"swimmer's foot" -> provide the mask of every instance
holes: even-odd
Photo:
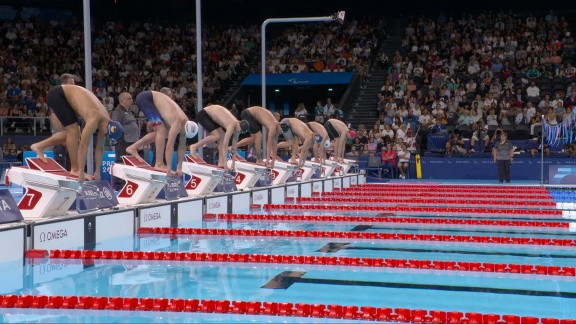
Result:
[[[132,147],[128,147],[126,150],[126,154],[127,153],[134,157],[140,161],[144,161],[140,156],[138,153],[137,149]]]
[[[38,158],[40,158],[42,162],[47,163],[47,160],[42,149],[40,149],[39,145],[36,143],[31,145],[30,149],[37,154]]]
[[[158,164],[154,166],[154,170],[155,169],[165,172],[168,172],[169,170],[169,169],[166,165],[162,164]]]

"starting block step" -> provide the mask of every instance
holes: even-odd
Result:
[[[213,193],[217,186],[222,183],[227,175],[225,170],[216,166],[207,164],[203,159],[197,156],[186,155],[185,160],[182,165],[182,171],[190,177],[185,186],[186,191],[192,196],[205,195]]]
[[[236,174],[234,178],[234,182],[238,189],[242,190],[247,189],[252,189],[261,178],[266,177],[270,175],[270,169],[258,164],[249,162],[243,158],[238,155],[235,159]],[[227,163],[228,167],[232,167],[232,160],[228,160]]]
[[[175,178],[168,177],[165,172],[153,168],[148,163],[133,156],[122,156],[123,163],[113,163],[111,175],[127,181],[118,195],[119,204],[140,204],[153,202],[161,191],[165,189],[165,198],[169,200],[187,196],[186,191],[182,188],[182,183]]]
[[[5,181],[24,187],[25,193],[17,205],[25,218],[39,218],[51,216],[62,216],[66,215],[71,206],[78,201],[82,201],[91,200],[91,204],[84,204],[85,209],[80,209],[80,204],[76,204],[78,213],[99,209],[100,203],[100,188],[88,182],[80,184],[77,177],[73,176],[54,160],[48,157],[45,163],[39,158],[26,158],[27,166],[16,166],[9,168]],[[85,192],[96,193],[94,196]]]
[[[277,157],[272,170],[273,185],[280,185],[285,184],[289,177],[293,176],[298,170],[300,168],[296,165],[285,161],[278,157]]]

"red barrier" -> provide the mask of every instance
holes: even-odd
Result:
[[[415,199],[405,195],[400,198],[383,197],[381,198],[364,198],[344,196],[342,197],[300,197],[296,198],[296,202],[319,202],[326,203],[337,202],[352,203],[375,204],[388,204],[401,203],[411,205],[467,205],[467,207],[472,206],[503,206],[532,208],[537,207],[549,207],[555,209],[557,204],[553,201],[531,200],[501,200],[494,199],[488,200],[484,200],[465,198],[454,199],[438,198],[423,198]]]
[[[356,205],[344,205],[326,204],[322,205],[316,204],[312,205],[302,204],[264,204],[264,211],[291,210],[306,210],[329,211],[339,210],[348,211],[369,211],[391,213],[389,212],[416,213],[427,213],[470,214],[488,214],[511,215],[519,215],[558,216],[562,216],[562,210],[552,209],[528,209],[522,208],[518,209],[475,207],[426,207],[399,205],[395,206],[378,206]]]
[[[246,229],[202,229],[196,228],[191,231],[187,228],[153,228],[153,234],[149,234],[150,230],[144,230],[145,234],[138,232],[139,235],[148,236],[159,234],[170,234],[172,238],[181,235],[211,235],[244,236],[296,237],[315,238],[319,237],[330,238],[384,240],[438,241],[447,242],[461,242],[491,244],[528,245],[571,246],[576,246],[576,241],[571,239],[533,238],[527,237],[517,238],[519,237],[475,236],[440,234],[415,234],[393,233],[363,232],[339,232],[317,231],[289,230],[268,230]],[[65,254],[60,258],[80,258],[82,253],[79,251],[73,251],[63,250],[66,252],[54,252],[50,255],[56,254],[58,255]],[[153,252],[144,252],[144,259],[151,260],[157,259]],[[125,258],[125,255],[118,255],[118,258]],[[73,257],[67,256],[72,253]],[[111,252],[103,252],[107,254]]]
[[[569,222],[545,221],[526,221],[504,220],[478,219],[462,219],[440,218],[402,217],[372,216],[347,216],[325,215],[280,215],[258,214],[221,214],[219,219],[228,221],[241,220],[291,221],[330,222],[352,222],[357,223],[361,222],[378,223],[412,223],[425,224],[446,225],[485,226],[501,226],[526,227],[569,228]],[[146,229],[140,234],[144,234],[149,233],[150,229]]]
[[[336,266],[352,266],[399,268],[424,269],[456,271],[491,272],[563,276],[570,277],[576,276],[576,268],[555,266],[522,264],[499,264],[488,262],[460,262],[453,261],[392,259],[351,257],[286,255],[219,253],[155,252],[150,252],[147,260],[170,261],[183,261],[253,263],[296,264],[302,264]],[[104,251],[107,252],[123,254],[122,259],[128,259],[126,255],[131,255],[133,260],[141,260],[140,256],[147,256],[129,251]],[[78,305],[85,305],[80,308],[90,308],[95,301],[91,300],[79,300]],[[50,255],[62,255],[56,250],[52,250]],[[79,255],[78,258],[87,259],[87,255]],[[288,235],[292,231],[286,231]]]

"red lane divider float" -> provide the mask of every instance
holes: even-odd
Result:
[[[419,241],[456,242],[504,244],[520,245],[571,246],[576,246],[576,241],[571,239],[536,238],[524,237],[477,236],[459,235],[423,234],[402,233],[360,232],[313,231],[299,230],[276,230],[254,229],[214,229],[196,228],[142,227],[138,229],[138,235],[154,235],[158,234],[179,235],[213,235],[242,236],[246,237],[255,236],[284,237],[327,238],[347,239],[390,240]]]
[[[482,190],[488,191],[511,192],[525,191],[540,192],[547,192],[547,188],[539,186],[511,186],[489,185],[443,185],[431,184],[391,183],[385,184],[363,184],[356,187],[362,189],[378,188],[411,189],[415,188],[420,189],[431,190],[429,189],[438,190],[475,190],[473,191]]]
[[[524,264],[502,264],[486,262],[475,262],[403,259],[355,257],[284,255],[223,253],[185,252],[124,251],[74,250],[51,250],[49,257],[55,259],[108,260],[135,260],[217,262],[279,264],[303,264],[329,266],[340,266],[411,269],[457,271],[495,273],[510,273],[515,274],[561,276],[572,277],[576,276],[576,268],[568,266],[555,266]],[[31,261],[39,261],[28,256],[28,251],[26,257]]]
[[[323,205],[297,204],[264,204],[264,211],[277,210],[312,210],[331,211],[335,210],[344,211],[362,211],[393,212],[441,213],[478,214],[531,215],[562,216],[562,210],[550,209],[529,209],[523,208],[519,209],[507,208],[466,207],[431,207],[413,206],[399,205],[395,206],[355,205],[341,205],[327,204]]]
[[[372,203],[380,203],[385,204],[394,203],[417,204],[451,205],[458,205],[462,204],[469,205],[488,206],[492,205],[503,206],[523,206],[528,208],[537,207],[550,207],[555,208],[557,204],[553,201],[540,201],[536,200],[532,201],[520,200],[484,200],[484,201],[476,199],[449,199],[427,198],[411,198],[413,197],[395,198],[386,197],[380,198],[370,198],[348,197],[297,197],[295,202],[349,202]]]
[[[0,295],[0,307],[5,308],[96,310],[134,311],[230,314],[245,315],[291,316],[298,317],[377,321],[390,321],[408,323],[488,323],[552,323],[563,324],[576,323],[572,320],[563,320],[551,318],[541,318],[526,316],[472,313],[466,313],[455,311],[430,310],[349,305],[272,302],[229,300],[151,298],[87,296]]]
[[[241,220],[300,221],[335,222],[349,222],[356,223],[360,222],[377,223],[394,223],[417,224],[431,224],[477,226],[503,226],[526,227],[553,228],[569,228],[569,222],[543,221],[527,221],[505,220],[473,219],[430,218],[412,217],[363,216],[342,216],[320,215],[279,215],[257,214],[205,214],[204,219],[214,220],[217,218],[221,220]]]
[[[380,197],[385,196],[394,197],[398,196],[403,197],[413,197],[436,198],[451,198],[474,199],[494,199],[496,196],[500,199],[513,199],[536,200],[544,200],[553,201],[552,197],[548,195],[542,195],[540,194],[536,195],[516,193],[498,193],[497,195],[493,193],[463,192],[446,192],[414,191],[386,190],[365,191],[353,190],[346,191],[322,192],[322,196],[342,196],[351,197],[349,196]]]

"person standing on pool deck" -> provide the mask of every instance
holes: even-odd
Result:
[[[291,145],[291,163],[297,163],[299,167],[303,166],[311,146],[314,141],[315,135],[313,131],[303,122],[297,118],[283,118],[280,122],[284,137]],[[298,147],[300,139],[302,142],[302,147]],[[298,163],[296,156],[299,155]]]
[[[495,144],[493,149],[493,153],[494,161],[497,164],[499,181],[502,184],[504,180],[508,183],[510,183],[510,173],[511,163],[513,159],[514,151],[512,143],[508,141],[508,136],[504,131],[500,131],[500,138]]]
[[[237,143],[237,147],[243,147],[254,143],[254,147],[256,156],[256,163],[263,165],[262,146],[263,146],[262,137],[263,139],[262,127],[266,127],[267,132],[266,147],[266,152],[269,158],[266,166],[272,168],[277,154],[278,138],[281,131],[280,124],[269,110],[258,106],[255,106],[244,109],[240,116],[242,120],[246,120],[250,125],[250,137],[243,139]]]
[[[326,130],[334,149],[334,159],[338,162],[343,162],[345,149],[346,141],[349,137],[349,129],[346,124],[339,120],[331,118],[324,123],[324,127]]]
[[[198,128],[195,122],[190,121],[182,110],[171,98],[171,90],[168,88],[162,88],[160,92],[154,91],[144,91],[138,94],[136,98],[136,104],[146,117],[148,121],[148,125],[154,129],[149,133],[133,144],[126,148],[126,152],[140,160],[142,160],[138,153],[138,148],[155,142],[155,161],[154,168],[163,171],[168,175],[173,174],[171,169],[176,137],[179,136],[179,145],[177,151],[177,166],[176,173],[181,175],[181,168],[184,157],[185,149],[185,137],[192,138],[197,134]],[[166,164],[163,163],[165,158]]]
[[[47,162],[43,150],[47,147],[65,143],[69,153],[71,167],[70,174],[77,176],[80,183],[85,180],[84,169],[86,165],[88,150],[93,134],[97,131],[96,144],[94,150],[94,157],[96,168],[94,175],[96,180],[100,180],[100,166],[102,162],[105,135],[116,141],[122,134],[122,128],[119,123],[110,120],[109,113],[100,101],[93,93],[82,87],[68,84],[54,86],[47,94],[47,102],[56,117],[63,127],[64,131],[53,134],[50,138],[32,145],[31,150],[35,152],[42,161]],[[85,122],[85,126],[80,133],[78,117],[82,118]]]
[[[235,159],[232,159],[232,164],[230,169],[227,165],[227,155],[230,138],[232,138],[231,152],[234,157],[237,153],[237,144],[240,133],[247,133],[250,129],[250,123],[245,120],[238,121],[228,109],[219,105],[210,105],[200,110],[196,116],[196,122],[202,126],[209,135],[196,143],[190,146],[190,155],[197,156],[196,150],[203,145],[210,143],[218,142],[218,153],[219,157],[218,166],[228,170],[235,170]]]

